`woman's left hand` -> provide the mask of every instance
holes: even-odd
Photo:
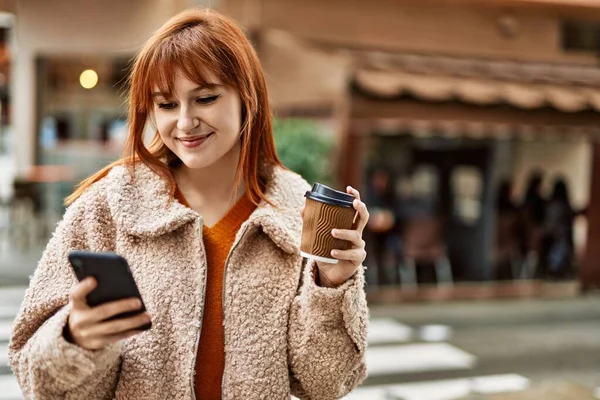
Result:
[[[347,193],[352,194],[355,198],[353,206],[358,213],[357,218],[353,225],[353,229],[348,230],[336,229],[332,230],[332,235],[336,238],[349,241],[352,244],[348,250],[332,250],[331,256],[340,261],[336,264],[317,262],[319,273],[319,281],[321,286],[328,287],[336,287],[347,281],[356,271],[366,258],[365,243],[362,237],[364,229],[369,219],[369,213],[365,204],[361,200],[359,191],[348,185]],[[303,215],[304,207],[301,212]]]

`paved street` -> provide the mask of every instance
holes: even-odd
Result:
[[[592,297],[556,301],[535,300],[476,302],[456,302],[452,303],[373,307],[371,312],[373,321],[371,329],[373,335],[376,322],[384,318],[390,321],[401,321],[407,325],[412,335],[413,341],[447,343],[474,357],[470,361],[460,354],[439,355],[447,362],[453,361],[457,368],[442,368],[438,365],[427,370],[378,373],[371,373],[365,385],[388,388],[388,397],[364,397],[369,399],[384,398],[447,400],[463,397],[468,390],[492,391],[517,390],[521,386],[538,386],[553,382],[570,382],[592,389],[600,387],[600,374],[597,369],[600,364],[600,337],[597,333],[600,328],[600,297]],[[397,390],[399,384],[422,389],[422,394],[411,397]],[[487,377],[483,389],[475,384],[482,381],[475,377]],[[459,369],[461,360],[464,367]]]
[[[367,362],[370,374],[364,385],[353,392],[347,399],[358,400],[400,399],[405,400],[453,400],[475,393],[489,393],[517,391],[554,380],[575,382],[591,389],[600,387],[600,351],[600,298],[553,301],[506,301],[496,302],[429,304],[372,307]],[[0,400],[15,400],[23,398],[7,365],[7,345],[11,325],[24,291],[24,287],[3,287],[0,292]]]
[[[24,291],[24,287],[0,287],[0,400],[19,400],[23,398],[15,379],[11,374],[10,368],[8,366],[8,342],[12,324],[14,317],[18,310]]]

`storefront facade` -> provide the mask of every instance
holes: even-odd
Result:
[[[251,31],[269,77],[272,103],[278,114],[332,119],[336,130],[339,185],[353,184],[367,190],[369,167],[383,159],[400,175],[421,166],[437,171],[437,191],[450,212],[464,213],[470,221],[462,224],[458,218],[446,234],[455,279],[461,281],[487,281],[497,275],[493,265],[497,232],[495,205],[499,183],[508,177],[512,182],[515,203],[523,197],[528,176],[540,168],[544,174],[544,192],[549,195],[556,178],[566,179],[574,207],[587,210],[587,217],[578,218],[574,232],[576,276],[585,289],[600,282],[600,264],[593,260],[596,236],[594,201],[599,113],[599,73],[596,51],[586,39],[600,17],[598,6],[578,2],[478,1],[427,2],[385,1],[344,3],[337,1],[233,1],[224,2],[223,6]],[[466,194],[455,195],[461,186]],[[384,156],[381,148],[391,153]]]

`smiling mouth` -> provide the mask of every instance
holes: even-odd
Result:
[[[185,147],[190,148],[198,147],[214,134],[214,132],[212,132],[207,135],[198,135],[190,137],[177,138],[177,140],[181,142]]]
[[[189,137],[185,137],[177,138],[179,140],[185,142],[193,142],[199,140],[205,139],[212,135],[215,132],[211,132],[211,133],[204,135],[197,135]]]

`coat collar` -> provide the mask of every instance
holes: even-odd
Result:
[[[107,197],[109,208],[118,227],[130,235],[140,237],[157,237],[173,231],[188,223],[202,217],[198,214],[175,200],[171,200],[167,183],[157,174],[144,164],[137,164],[133,176],[126,167],[119,166],[112,169],[107,178]],[[302,222],[298,212],[304,201],[303,195],[309,188],[308,183],[297,174],[279,167],[266,167],[263,172],[267,182],[266,197],[274,206],[262,201],[245,224],[261,228],[276,245],[286,252],[294,253],[299,252]]]

